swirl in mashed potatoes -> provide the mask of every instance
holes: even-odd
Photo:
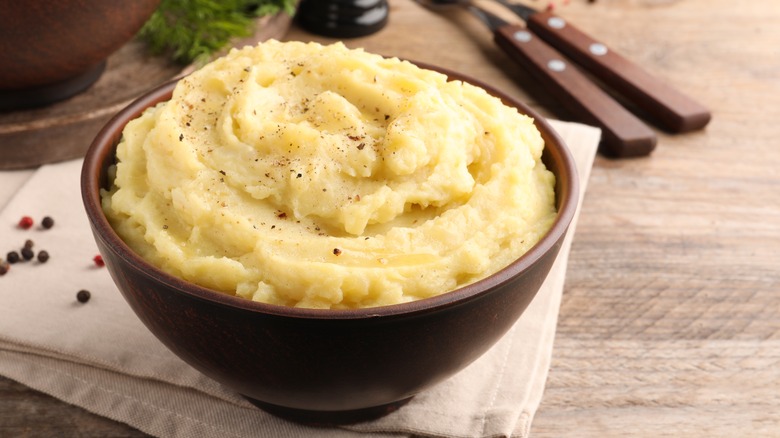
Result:
[[[103,209],[120,236],[145,259],[172,274],[214,290],[272,304],[319,308],[357,308],[401,303],[441,294],[493,274],[523,254],[548,231],[556,215],[553,176],[540,161],[544,143],[532,120],[479,88],[394,58],[348,49],[344,45],[270,41],[233,51],[178,82],[171,99],[152,108],[126,126],[118,148],[112,188],[103,192]]]

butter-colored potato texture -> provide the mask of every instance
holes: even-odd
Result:
[[[336,44],[270,41],[234,50],[179,81],[171,99],[152,108],[127,125],[117,149],[117,164],[112,170],[113,186],[103,193],[103,209],[120,236],[146,260],[172,274],[214,290],[272,304],[316,308],[355,308],[397,304],[441,294],[488,276],[520,257],[546,233],[555,218],[554,177],[539,159],[545,144],[531,120],[480,88],[394,58],[388,58]]]

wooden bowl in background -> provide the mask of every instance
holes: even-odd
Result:
[[[140,40],[131,39],[107,58],[105,71],[93,85],[81,84],[89,88],[66,99],[47,105],[0,111],[0,170],[22,169],[82,157],[99,130],[112,116],[148,90],[193,70],[194,66],[182,66],[171,61],[166,56],[152,56]],[[11,58],[29,56],[8,51],[18,51],[17,43],[26,48],[42,45],[41,54],[50,52],[42,36],[33,37],[33,32],[24,37],[16,25],[6,28],[5,22],[15,15],[27,14],[26,20],[35,21],[35,13],[55,4],[91,4],[111,8],[119,16],[118,21],[125,20],[136,2],[94,1],[46,1],[36,0],[22,1],[0,0],[0,48],[4,53],[0,68],[0,93],[22,93],[30,88],[4,90],[6,81],[10,84],[12,80],[18,86],[31,83],[15,72],[20,67],[9,67]],[[293,17],[283,13],[258,18],[253,35],[235,41],[236,46],[252,44],[271,38],[281,38],[290,26]],[[90,73],[99,75],[103,58],[94,53],[89,56],[90,62],[78,62],[85,70],[81,81],[88,81]],[[63,54],[71,54],[58,62],[76,65],[76,52],[67,48],[62,51],[52,52],[55,58]],[[56,71],[45,80],[58,81]],[[73,72],[80,69],[68,65],[66,70]],[[12,44],[10,34],[15,34],[16,43]],[[31,93],[46,94],[44,89]],[[67,28],[63,21],[57,26]],[[38,81],[43,81],[43,75],[38,75]],[[43,62],[40,58],[29,62]],[[4,102],[4,97],[0,94],[0,102]],[[90,40],[98,38],[91,35]],[[61,48],[60,42],[55,43]]]
[[[3,61],[0,65],[0,110],[12,110],[39,106],[64,99],[84,90],[97,80],[105,69],[106,59],[113,53],[133,38],[159,4],[161,0],[136,0],[129,2],[118,2],[99,0],[28,0],[22,1],[0,0],[0,51],[3,55]]]

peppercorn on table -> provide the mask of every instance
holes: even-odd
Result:
[[[780,177],[776,169],[780,159],[777,97],[780,93],[780,57],[776,57],[780,12],[772,0],[758,0],[741,4],[719,0],[664,1],[574,0],[555,3],[557,13],[710,108],[714,117],[706,129],[676,136],[658,130],[658,146],[650,157],[620,160],[596,157],[573,243],[546,389],[530,430],[533,437],[672,436],[774,437],[780,435],[780,247]],[[562,106],[540,89],[532,77],[495,47],[485,26],[461,9],[438,15],[409,0],[391,0],[389,25],[375,35],[346,41],[348,46],[435,64],[481,79],[527,102],[545,116],[568,120]],[[142,432],[67,404],[0,377],[0,436],[144,436]],[[5,173],[0,205],[23,184],[29,172]],[[333,41],[292,27],[285,39]],[[0,277],[0,294],[23,294],[16,290],[6,290]],[[527,3],[544,9],[547,2],[538,0]]]

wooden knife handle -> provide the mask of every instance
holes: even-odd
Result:
[[[659,79],[580,30],[562,18],[549,12],[539,12],[530,16],[527,22],[527,27],[548,43],[579,64],[586,70],[629,100],[655,120],[660,126],[673,132],[685,132],[703,128],[711,120],[711,114],[705,107]]]
[[[590,80],[572,64],[538,37],[519,25],[510,24],[499,28],[494,34],[495,41],[506,53],[521,64],[546,87],[548,91],[580,121],[598,126],[602,129],[602,142],[608,155],[619,157],[632,157],[649,155],[655,147],[657,141],[655,132]]]

